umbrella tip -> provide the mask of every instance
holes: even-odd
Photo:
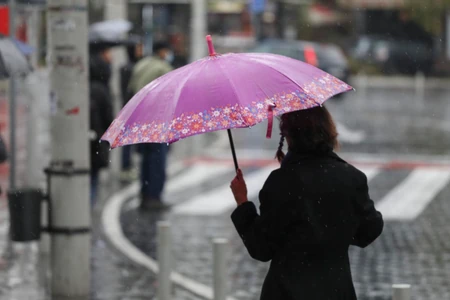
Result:
[[[211,35],[207,35],[206,37],[207,45],[208,43],[209,54],[210,56],[214,56],[216,55],[213,44]]]

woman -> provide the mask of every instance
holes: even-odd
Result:
[[[374,202],[369,198],[366,175],[337,156],[333,151],[337,146],[337,133],[332,118],[324,106],[315,108],[283,114],[280,124],[281,138],[277,156],[282,166],[271,173],[259,194],[260,204],[260,216],[257,212],[255,205],[247,200],[247,191],[242,172],[238,170],[237,175],[231,183],[231,187],[238,206],[232,215],[232,220],[249,253],[254,259],[266,262],[271,260],[271,265],[263,286],[261,296],[262,300],[276,299],[291,300],[298,299],[317,300],[337,299],[354,300],[356,296],[352,280],[348,254],[349,245],[365,247],[372,243],[381,233],[383,228],[382,216],[374,207]],[[282,148],[285,138],[288,145],[288,152],[285,158]]]

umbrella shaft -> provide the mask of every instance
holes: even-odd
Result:
[[[237,171],[239,167],[238,165],[236,153],[233,140],[232,134],[230,129],[227,130],[228,134],[229,140],[232,153],[233,157],[234,164],[235,166],[235,170]]]

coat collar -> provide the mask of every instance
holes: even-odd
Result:
[[[283,160],[281,164],[281,167],[285,167],[289,165],[306,163],[308,162],[327,159],[335,160],[346,163],[345,162],[345,161],[338,156],[334,151],[330,150],[330,151],[318,153],[313,152],[309,153],[299,153],[291,151],[288,152]]]

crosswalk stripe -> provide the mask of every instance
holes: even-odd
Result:
[[[372,180],[374,177],[380,173],[380,169],[375,167],[359,167],[358,169],[363,172],[366,176],[368,181]]]
[[[235,204],[230,190],[229,183],[221,185],[217,188],[197,196],[174,207],[174,214],[193,215],[217,215],[225,212],[233,208]],[[274,168],[272,165],[258,170],[252,173],[245,175],[248,193],[248,199],[256,199],[263,184]],[[359,169],[365,173],[369,181],[381,171],[377,168],[371,167],[364,167]]]
[[[184,172],[168,180],[166,185],[165,192],[168,195],[177,193],[182,191],[188,188],[205,182],[208,180],[229,172],[233,170],[232,166],[218,164],[213,166],[210,164],[197,164],[190,167]],[[125,210],[135,209],[139,204],[140,200],[136,198],[126,204]],[[170,204],[170,200],[166,202]]]
[[[223,185],[222,185],[215,189],[200,195],[177,206],[173,210],[174,214],[195,215],[217,215],[225,212],[231,209],[236,205],[235,203],[228,183]],[[245,175],[248,193],[248,198],[251,199],[257,196],[262,185],[270,174],[275,169],[272,167],[265,167],[249,174]]]
[[[407,178],[392,190],[376,205],[378,210],[382,213],[385,220],[393,220],[406,221],[415,219],[426,207],[434,198],[446,185],[450,179],[450,170],[419,168],[411,172],[411,173]]]
[[[216,165],[206,164],[199,164],[193,166],[189,168],[184,172],[177,176],[172,179],[168,180],[166,190],[168,194],[175,193],[193,186],[197,184],[224,174],[233,170],[233,166],[214,164]]]

